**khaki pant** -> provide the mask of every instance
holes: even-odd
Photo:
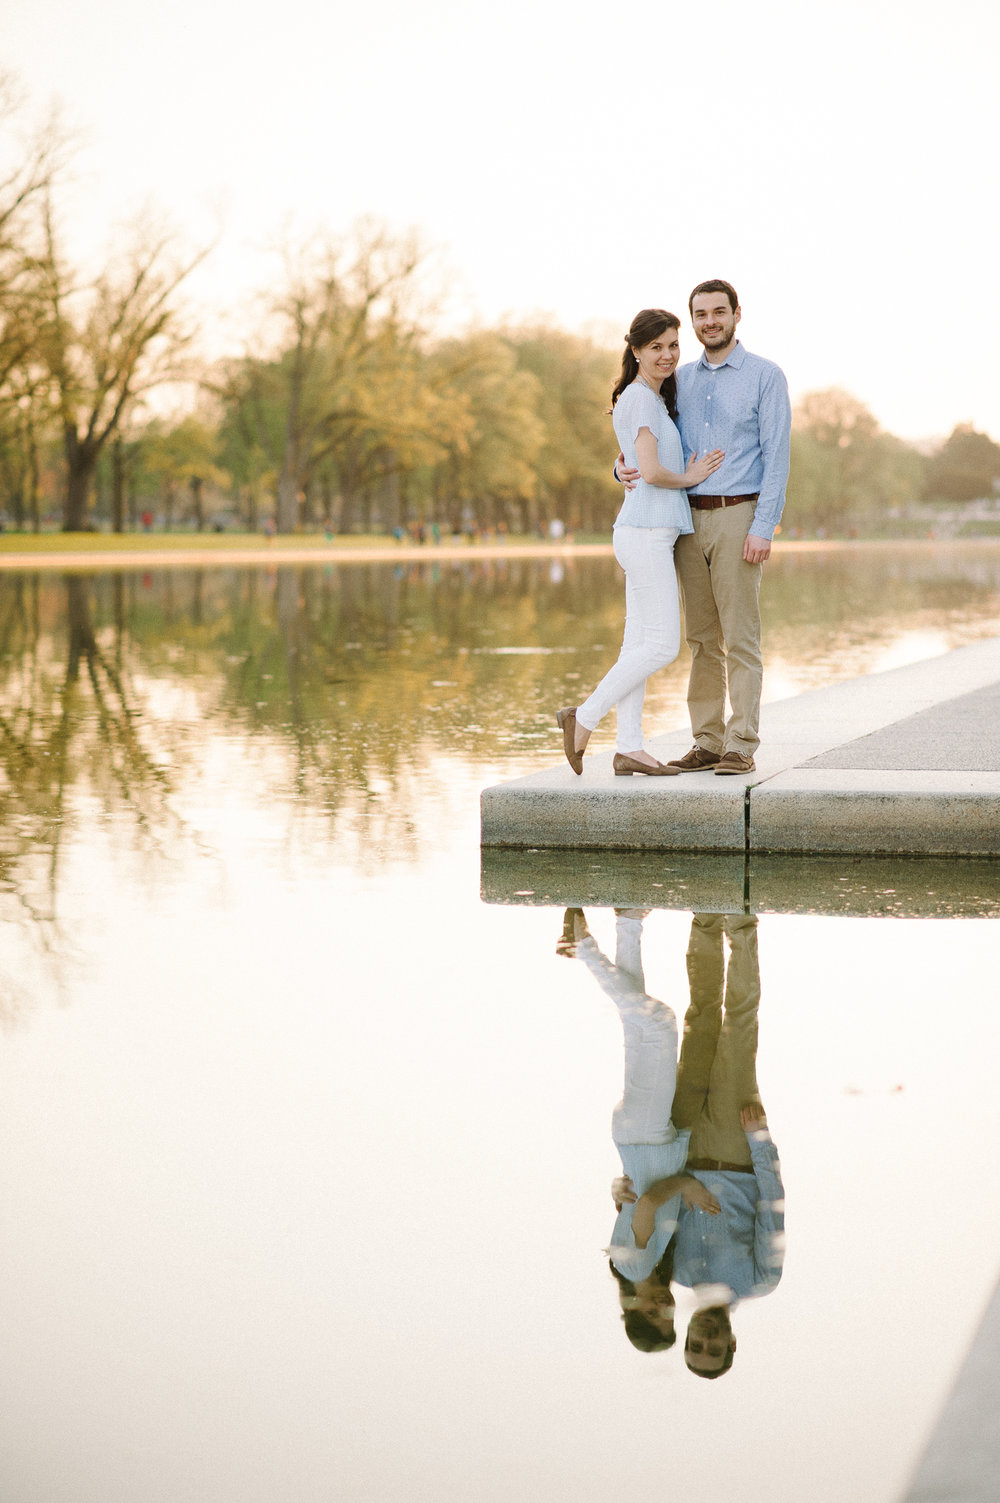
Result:
[[[758,727],[762,680],[761,635],[758,595],[763,566],[745,563],[741,553],[754,516],[754,503],[750,501],[712,510],[692,509],[694,533],[677,538],[675,555],[687,642],[692,654],[688,694],[688,704],[695,743],[711,752],[737,751],[751,757],[759,745]],[[725,716],[727,686],[732,712],[727,723]]]
[[[749,1143],[738,1119],[741,1106],[760,1102],[756,1076],[756,1060],[760,990],[756,915],[694,914],[687,956],[691,1003],[686,1014],[672,1116],[677,1129],[690,1128],[689,1160],[704,1158],[751,1166]],[[727,974],[724,955],[724,937],[728,939],[730,954]]]

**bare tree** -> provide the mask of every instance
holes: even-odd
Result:
[[[28,514],[37,530],[39,519],[38,444],[51,419],[47,373],[39,360],[39,309],[37,299],[37,261],[41,210],[65,164],[70,140],[54,116],[37,128],[22,130],[23,105],[11,75],[0,73],[0,480],[20,525]]]
[[[118,431],[126,413],[155,387],[185,376],[184,358],[192,337],[181,321],[177,291],[208,252],[204,250],[186,260],[179,260],[172,235],[155,231],[141,219],[133,228],[123,256],[112,259],[103,272],[87,285],[77,280],[68,267],[57,236],[50,196],[44,211],[44,248],[37,267],[38,298],[44,317],[40,343],[59,416],[66,469],[64,531],[81,531],[86,524],[96,465],[106,443]]]

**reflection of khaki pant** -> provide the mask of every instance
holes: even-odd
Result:
[[[761,635],[758,596],[763,566],[745,563],[741,553],[754,516],[753,501],[713,510],[692,509],[694,533],[677,538],[675,556],[685,623],[685,637],[692,654],[688,693],[688,705],[695,743],[716,754],[731,749],[751,757],[759,744],[758,727],[762,680]],[[725,720],[727,684],[733,714]]]
[[[760,990],[756,915],[694,914],[687,957],[691,1001],[685,1019],[673,1113],[677,1128],[691,1127],[689,1160],[706,1158],[750,1166],[752,1156],[738,1116],[741,1106],[760,1101],[756,1077],[756,1057]],[[725,934],[730,948],[728,974],[725,967],[723,938]]]

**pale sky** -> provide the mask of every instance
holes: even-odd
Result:
[[[567,329],[608,330],[617,341],[639,307],[657,304],[684,315],[690,286],[713,275],[732,280],[742,298],[744,343],[783,365],[793,393],[840,384],[869,404],[885,427],[907,438],[943,434],[965,419],[1000,437],[1000,385],[992,366],[993,324],[977,319],[991,299],[1000,226],[996,177],[996,59],[1000,50],[1000,9],[993,0],[769,0],[697,4],[692,0],[504,0],[425,0],[418,8],[395,1],[155,0],[0,0],[4,58],[40,112],[55,98],[82,138],[68,223],[80,248],[91,248],[141,204],[153,202],[196,240],[212,235],[213,210],[222,205],[223,236],[195,291],[230,314],[225,344],[240,348],[245,299],[277,273],[263,251],[288,225],[343,234],[358,216],[371,214],[400,230],[417,225],[447,267],[453,321],[548,316]],[[698,352],[689,328],[681,352]]]

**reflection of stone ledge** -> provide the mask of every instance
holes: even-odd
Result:
[[[618,853],[482,849],[481,896],[486,903],[552,907],[636,907],[711,912],[738,912],[910,917],[1000,917],[1000,866],[985,858],[899,858],[838,856],[751,856],[721,853]]]
[[[828,853],[966,856],[1000,856],[1000,641],[992,638],[917,664],[822,689],[764,706],[755,770],[745,776],[720,778],[709,772],[658,778],[614,778],[609,751],[585,757],[583,777],[576,777],[564,763],[534,775],[482,790],[481,837],[483,846],[576,850]],[[651,749],[663,762],[688,751],[690,734],[679,732],[652,740]]]

